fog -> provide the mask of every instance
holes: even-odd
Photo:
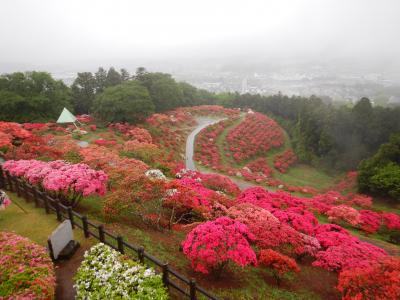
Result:
[[[207,0],[198,1],[178,0],[159,1],[151,0],[142,1],[122,0],[2,0],[0,8],[0,72],[7,72],[30,69],[45,69],[53,71],[93,69],[100,65],[132,68],[139,65],[183,68],[222,65],[238,66],[263,64],[318,63],[362,66],[382,70],[397,70],[400,65],[400,1],[396,0],[293,0],[261,1]]]

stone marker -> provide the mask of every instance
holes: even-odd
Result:
[[[55,229],[51,235],[48,240],[48,244],[51,256],[53,260],[62,259],[67,259],[71,257],[76,251],[80,247],[79,243],[73,240],[73,232],[70,220],[65,220]]]

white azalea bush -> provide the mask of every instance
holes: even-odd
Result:
[[[164,286],[160,275],[157,275],[152,268],[148,268],[126,257],[103,243],[99,243],[85,253],[84,259],[75,276],[76,299],[137,299],[146,300],[161,299],[159,300],[169,299],[167,290]]]
[[[147,171],[146,171],[145,175],[149,178],[151,179],[162,180],[166,180],[166,177],[161,170],[157,169],[151,169]]]

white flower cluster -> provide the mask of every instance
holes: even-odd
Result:
[[[157,169],[151,169],[147,171],[146,170],[145,174],[147,177],[151,179],[166,180],[166,176],[163,174],[161,170]]]
[[[75,277],[75,283],[74,287],[77,293],[76,299],[139,299],[143,300],[158,299],[163,300],[169,298],[166,288],[163,285],[160,275],[156,275],[153,269],[144,266],[127,258],[103,243],[99,243],[86,252],[84,256],[84,260],[79,268]]]

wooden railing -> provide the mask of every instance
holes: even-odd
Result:
[[[162,279],[166,287],[172,292],[171,288],[177,292],[180,296],[184,296],[192,300],[198,299],[198,296],[207,299],[217,300],[218,298],[198,285],[194,279],[189,279],[179,273],[175,270],[167,263],[162,261],[145,251],[143,247],[131,244],[124,240],[122,236],[117,236],[106,230],[102,224],[96,224],[88,220],[87,216],[79,214],[70,207],[65,206],[57,199],[33,185],[18,177],[13,176],[7,171],[2,169],[0,164],[0,187],[13,192],[16,192],[19,197],[23,197],[27,201],[33,201],[36,207],[40,207],[44,208],[47,214],[55,213],[58,221],[62,221],[66,219],[70,220],[73,228],[78,228],[83,231],[85,238],[93,237],[103,243],[108,245],[123,254],[137,256],[137,260],[141,263],[153,267],[162,274]]]

